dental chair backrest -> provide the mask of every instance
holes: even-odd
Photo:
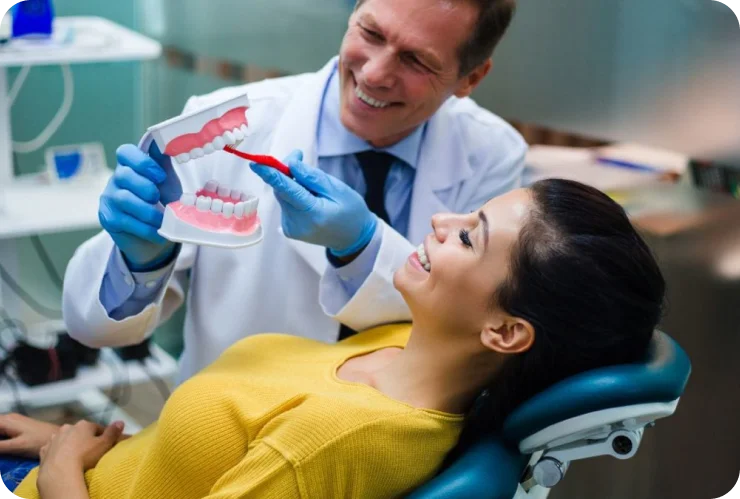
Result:
[[[613,366],[583,373],[559,382],[526,402],[507,418],[501,435],[482,438],[446,470],[410,495],[407,499],[505,499],[535,497],[546,497],[548,489],[563,477],[570,461],[601,455],[612,455],[620,459],[630,458],[637,452],[644,428],[655,420],[673,413],[688,381],[691,369],[689,358],[680,346],[663,332],[655,331],[644,363]]]

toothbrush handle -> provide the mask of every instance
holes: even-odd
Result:
[[[223,149],[230,153],[247,160],[253,161],[260,164],[274,168],[287,176],[292,178],[292,175],[288,166],[287,166],[272,156],[266,155],[261,155],[246,153],[237,150],[232,147],[227,145]]]

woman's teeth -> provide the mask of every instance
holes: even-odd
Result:
[[[359,86],[355,86],[355,92],[358,98],[369,105],[373,107],[381,109],[387,107],[391,102],[387,102],[376,100],[365,94],[360,90]]]
[[[417,249],[417,255],[422,266],[428,273],[431,269],[431,265],[428,258],[423,244],[420,244]]]
[[[183,153],[176,156],[176,160],[180,163],[184,163],[192,159],[196,159],[212,153],[216,151],[221,150],[227,145],[232,146],[241,141],[250,133],[246,124],[225,132],[220,136],[215,137],[211,142],[206,144],[201,147],[196,147],[188,153]]]

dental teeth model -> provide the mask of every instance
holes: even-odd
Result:
[[[257,214],[258,198],[238,190],[219,185],[217,181],[211,180],[195,193],[184,193],[179,200],[167,205],[162,225],[159,231],[160,235],[172,241],[230,248],[244,247],[262,241],[262,230]]]
[[[250,134],[246,114],[249,107],[249,101],[247,95],[243,95],[225,101],[208,108],[184,115],[176,117],[148,128],[160,150],[165,154],[172,157],[181,164],[204,156],[223,149],[227,146],[234,146]]]
[[[184,193],[180,200],[167,204],[159,234],[171,241],[228,248],[239,248],[258,243],[262,240],[263,232],[257,212],[258,199],[240,190],[219,184],[217,180],[210,180],[197,192]],[[161,151],[181,164],[223,150],[234,154],[238,152],[230,146],[237,146],[249,133],[246,113],[249,107],[248,95],[241,95],[196,112],[176,117],[149,128],[149,132]],[[250,156],[239,152],[240,157]]]

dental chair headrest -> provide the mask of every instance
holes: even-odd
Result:
[[[634,405],[676,401],[683,394],[691,369],[690,361],[681,347],[663,332],[655,331],[645,359],[642,363],[613,366],[587,372],[564,380],[524,403],[507,418],[503,431],[504,440],[497,436],[484,436],[442,473],[410,495],[407,499],[510,499],[514,496],[529,456],[519,453],[517,446],[524,439],[546,428],[569,419],[598,411]]]
[[[568,419],[601,410],[640,404],[675,401],[682,395],[691,371],[691,365],[687,354],[677,343],[664,333],[656,330],[649,346],[645,360],[639,363],[613,366],[594,370],[571,377],[556,384],[524,403],[511,414],[504,423],[502,434],[507,441],[515,444],[543,429]]]

